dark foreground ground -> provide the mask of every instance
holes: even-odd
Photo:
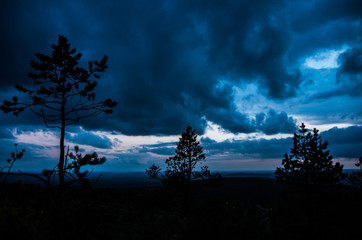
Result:
[[[179,191],[167,190],[160,187],[129,189],[68,189],[64,195],[64,201],[60,201],[61,195],[57,189],[46,190],[36,185],[9,184],[0,186],[0,225],[1,239],[315,239],[355,239],[360,237],[361,195],[359,191],[343,188],[329,189],[323,193],[303,194],[292,194],[287,191],[274,179],[258,178],[225,178],[216,186],[194,184],[189,191]]]

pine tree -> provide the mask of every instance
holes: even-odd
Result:
[[[309,131],[302,122],[298,133],[294,133],[293,142],[293,146],[289,154],[286,153],[282,162],[283,167],[278,167],[275,172],[276,178],[292,187],[298,187],[317,188],[334,185],[340,182],[344,178],[344,174],[342,172],[344,166],[337,163],[333,165],[333,157],[329,155],[329,150],[327,150],[328,143],[327,141],[323,142],[318,130],[314,128],[313,131]]]
[[[348,181],[351,186],[357,188],[362,189],[362,158],[361,156],[356,164],[355,162],[355,166],[360,168],[360,170],[359,171],[355,171],[351,172],[348,176]]]
[[[211,174],[206,165],[200,168],[201,171],[196,171],[195,169],[196,165],[202,163],[200,162],[205,161],[205,155],[203,152],[203,148],[198,140],[194,130],[191,126],[187,126],[186,130],[182,134],[176,146],[175,155],[168,158],[165,162],[167,166],[165,173],[159,177],[160,167],[154,164],[148,169],[146,169],[146,174],[152,178],[160,178],[162,183],[167,186],[178,187],[180,186],[183,187],[187,186],[191,183],[192,179],[196,179],[200,178],[203,180],[208,181],[212,183],[219,181],[221,179],[221,175],[217,173]]]
[[[186,131],[182,135],[177,144],[174,156],[170,157],[166,160],[167,167],[166,174],[181,174],[186,180],[190,182],[192,177],[192,172],[196,165],[196,164],[205,159],[205,155],[203,153],[203,149],[198,140],[197,142],[197,136],[191,126],[187,126]]]
[[[77,183],[80,187],[84,188],[88,188],[91,184],[90,180],[88,179],[89,175],[94,171],[89,171],[87,170],[81,171],[81,167],[84,166],[90,166],[101,165],[105,163],[107,158],[103,157],[98,157],[98,153],[94,152],[92,154],[88,154],[82,155],[79,151],[79,146],[77,145],[75,146],[74,147],[75,153],[71,152],[69,152],[69,147],[66,156],[65,166],[66,166],[65,170],[67,173],[67,175],[73,179],[75,183]],[[68,158],[73,161],[72,162],[68,164]],[[102,174],[101,174],[96,178],[96,182],[97,181]]]
[[[28,95],[30,100],[27,102],[19,102],[18,97],[14,96],[11,101],[5,100],[0,108],[5,113],[12,113],[17,116],[26,109],[30,109],[33,113],[42,118],[47,128],[56,128],[60,130],[59,146],[60,149],[59,160],[57,167],[59,176],[59,184],[63,186],[66,166],[64,161],[65,157],[65,148],[64,143],[66,126],[76,123],[81,119],[95,116],[101,113],[113,113],[112,108],[118,104],[110,99],[102,101],[95,101],[96,94],[93,92],[98,83],[92,79],[100,79],[99,73],[103,72],[108,68],[107,63],[107,56],[105,56],[99,61],[88,61],[88,69],[80,67],[78,63],[82,56],[75,48],[71,49],[67,38],[59,34],[58,40],[58,44],[50,46],[53,50],[50,56],[37,53],[38,62],[31,60],[31,66],[35,71],[28,74],[33,81],[33,88],[27,88],[16,84],[15,89]]]

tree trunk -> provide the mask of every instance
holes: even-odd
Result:
[[[191,156],[189,156],[188,163],[188,179],[189,177],[188,181],[191,182],[191,177],[192,169],[191,160]]]
[[[60,153],[58,166],[59,170],[59,184],[62,190],[64,187],[64,174],[65,176],[64,169],[64,163],[65,151],[64,147],[65,129],[65,94],[63,91],[62,97],[61,116],[61,130],[59,148],[60,146]]]
[[[63,91],[62,97],[61,116],[61,130],[59,148],[60,146],[60,153],[58,166],[59,172],[59,186],[60,188],[59,203],[60,210],[59,208],[60,224],[61,226],[64,222],[64,211],[63,213],[64,207],[64,196],[65,184],[64,177],[65,175],[64,168],[65,148],[64,150],[65,129],[65,95],[64,90]],[[61,237],[62,238],[63,231],[59,232]],[[64,84],[63,85],[63,89],[64,89]]]
[[[64,186],[64,158],[65,152],[64,147],[65,129],[65,124],[64,117],[62,117],[61,133],[60,138],[60,143],[59,145],[60,149],[59,164],[58,169],[59,167],[59,183],[61,188],[65,187]]]

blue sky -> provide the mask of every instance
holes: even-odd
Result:
[[[87,64],[88,60],[100,59],[105,53],[109,58],[109,69],[102,74],[96,89],[97,99],[111,98],[119,103],[111,115],[101,115],[92,119],[87,119],[67,129],[66,142],[71,147],[78,144],[83,152],[96,151],[99,155],[107,157],[107,162],[99,170],[143,170],[153,163],[161,165],[168,156],[172,154],[179,136],[188,124],[196,129],[206,154],[208,164],[212,170],[257,170],[274,169],[279,165],[285,152],[289,152],[292,143],[291,136],[303,121],[309,128],[318,127],[324,140],[328,140],[331,154],[347,168],[352,168],[362,153],[362,59],[362,4],[357,0],[335,1],[320,0],[312,1],[199,1],[43,1],[39,0],[27,1],[5,0],[0,3],[1,32],[0,101],[19,95],[13,87],[15,83],[31,87],[32,81],[26,76],[31,70],[30,61],[35,59],[35,52],[50,54],[52,44],[56,43],[59,34],[66,36],[74,47],[83,54],[80,64]],[[54,167],[57,161],[59,133],[43,126],[43,121],[27,111],[17,117],[1,112],[0,153],[4,162],[13,150],[13,143],[27,150],[24,157],[15,167],[25,170],[37,170]]]

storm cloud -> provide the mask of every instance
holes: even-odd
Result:
[[[354,96],[359,94],[355,87],[360,88],[361,76],[348,70],[356,50],[361,44],[361,5],[359,1],[337,1],[332,4],[328,1],[270,1],[266,0],[250,1],[211,1],[205,0],[183,1],[37,1],[1,1],[1,27],[3,34],[0,40],[1,60],[0,90],[10,96],[14,83],[32,85],[25,75],[31,70],[29,64],[36,52],[49,53],[51,44],[55,43],[58,34],[64,34],[73,46],[83,53],[83,65],[89,60],[102,58],[103,54],[109,55],[109,68],[103,75],[96,90],[98,99],[111,98],[118,102],[114,114],[87,120],[80,123],[87,130],[100,129],[120,132],[129,135],[157,135],[180,134],[189,123],[201,134],[205,132],[208,120],[233,133],[246,133],[261,131],[267,134],[290,133],[295,129],[295,119],[290,117],[288,112],[264,112],[252,117],[236,107],[234,87],[251,83],[256,85],[261,94],[272,101],[279,102],[300,96],[304,92],[301,88],[305,78],[299,67],[300,60],[324,48],[331,48],[346,44],[352,49],[340,57],[342,63],[339,76],[348,76],[337,80],[343,85],[351,86],[349,94]],[[34,123],[36,117],[28,117],[19,121],[23,124]]]
[[[345,92],[347,94],[353,96],[362,96],[362,49],[356,48],[352,48],[343,53],[339,57],[340,67],[337,73],[337,82],[343,86],[341,87]]]
[[[258,128],[259,129],[266,134],[271,135],[271,134],[284,133],[291,133],[295,132],[297,128],[296,125],[296,120],[292,117],[288,117],[288,115],[284,112],[283,111],[278,114],[272,109],[270,109],[267,115],[263,113],[258,114],[256,117],[256,124]]]
[[[353,126],[347,128],[341,129],[336,127],[322,133],[321,134],[324,140],[328,141],[331,151],[331,155],[338,157],[355,158],[357,162],[357,159],[362,156],[362,137],[361,139],[362,131],[362,126]]]
[[[239,154],[240,156],[263,159],[270,158],[281,158],[285,152],[289,152],[292,142],[292,138],[287,138],[283,139],[275,139],[243,140],[226,140],[221,142],[211,141],[207,139],[201,139],[204,144],[204,148],[209,156],[215,155],[226,154]]]
[[[361,97],[362,95],[362,49],[353,47],[348,49],[339,55],[338,60],[339,66],[336,72],[336,86],[332,89],[326,91],[322,91],[314,94],[310,100],[319,99],[328,99],[333,97],[340,96]]]
[[[112,147],[112,141],[106,136],[101,136],[101,135],[86,131],[85,130],[80,128],[76,133],[68,134],[70,133],[67,134],[66,139],[71,142],[75,144],[80,144],[87,145],[99,148],[108,149]]]

